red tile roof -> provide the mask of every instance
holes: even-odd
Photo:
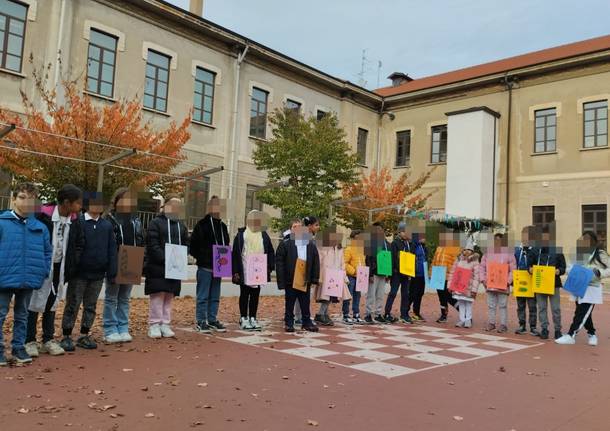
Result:
[[[553,61],[610,49],[610,35],[604,36],[533,52],[492,62],[482,64],[437,75],[429,76],[404,83],[396,87],[386,87],[375,90],[377,94],[386,97],[449,84],[526,67]]]

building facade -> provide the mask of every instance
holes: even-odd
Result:
[[[51,81],[56,85],[65,73],[82,75],[88,92],[101,105],[136,96],[142,100],[146,118],[159,127],[186,117],[192,109],[191,139],[184,149],[188,162],[213,167],[224,166],[224,170],[189,186],[188,213],[194,218],[204,211],[203,203],[213,194],[227,198],[230,227],[235,231],[250,209],[261,208],[254,191],[265,183],[265,173],[257,171],[251,160],[252,148],[272,135],[266,114],[285,105],[316,117],[335,111],[353,149],[361,158],[363,172],[389,165],[397,176],[409,169],[415,175],[436,168],[426,188],[436,190],[428,206],[458,215],[489,218],[508,223],[514,231],[528,224],[557,220],[559,243],[571,246],[582,229],[595,229],[605,238],[607,231],[607,207],[610,196],[610,154],[608,150],[607,125],[610,73],[610,37],[599,38],[430,77],[413,80],[405,74],[393,73],[391,86],[372,92],[331,76],[161,0],[0,0],[0,107],[22,113],[20,90],[33,95],[31,56],[35,65],[51,64]]]

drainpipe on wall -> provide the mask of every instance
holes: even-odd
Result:
[[[242,52],[238,54],[235,63],[235,70],[234,74],[235,78],[234,89],[235,87],[234,96],[232,117],[231,140],[231,147],[229,161],[230,171],[228,172],[229,176],[229,184],[227,192],[227,198],[230,203],[234,200],[234,191],[237,174],[237,163],[239,147],[239,135],[238,130],[239,108],[240,80],[241,63],[242,63],[249,49],[249,45],[246,45]],[[233,217],[229,221],[229,231],[232,227]]]
[[[376,169],[378,173],[380,169],[380,165],[381,143],[381,136],[382,122],[384,110],[385,100],[382,100],[382,101],[379,113],[378,125],[377,138],[376,161]]]
[[[60,17],[56,52],[54,82],[54,87],[56,90],[60,80],[61,72],[60,74],[61,49],[64,31],[64,25],[66,9],[66,0],[61,0]]]
[[[509,224],[509,211],[510,189],[510,150],[511,138],[512,116],[512,90],[517,81],[516,77],[509,78],[507,73],[503,81],[508,91],[508,105],[507,128],[507,150],[506,173],[506,190],[505,213],[505,220],[504,224],[508,226]]]

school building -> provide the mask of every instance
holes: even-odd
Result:
[[[414,176],[436,167],[426,188],[436,190],[428,206],[453,215],[488,218],[507,224],[516,232],[524,225],[557,219],[559,244],[570,247],[583,229],[592,229],[607,237],[607,209],[610,198],[610,152],[608,148],[608,100],[610,96],[610,35],[428,77],[410,77],[407,73],[393,72],[390,85],[373,92],[309,66],[203,18],[203,0],[192,0],[189,12],[161,0],[0,0],[0,107],[22,113],[20,90],[33,95],[31,55],[35,65],[51,64],[51,83],[60,83],[59,60],[86,79],[86,92],[102,105],[139,95],[147,120],[160,127],[185,118],[193,108],[192,137],[184,150],[190,162],[226,168],[189,188],[188,215],[195,218],[204,211],[206,198],[214,193],[228,199],[229,226],[234,232],[251,209],[262,207],[254,192],[265,183],[265,173],[257,171],[251,160],[252,148],[272,136],[266,114],[285,105],[317,118],[334,111],[361,163],[363,172],[389,165],[397,176],[410,168]]]

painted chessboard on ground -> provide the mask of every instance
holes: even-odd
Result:
[[[409,325],[366,325],[348,326],[341,324],[331,327],[321,327],[318,333],[299,332],[293,333],[285,333],[280,322],[263,322],[264,330],[260,332],[244,331],[229,327],[229,331],[217,337],[230,341],[333,364],[385,377],[391,378],[464,362],[516,351],[542,344],[524,339],[509,338],[506,334],[488,333],[479,333],[471,329],[462,329],[421,324]]]

